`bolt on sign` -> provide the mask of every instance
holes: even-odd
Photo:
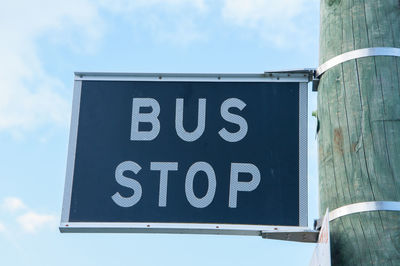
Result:
[[[307,88],[308,76],[301,72],[296,74],[280,73],[275,75],[259,74],[148,74],[76,73],[65,190],[60,232],[138,232],[230,234],[261,235],[261,231],[305,227],[307,223],[307,148]]]

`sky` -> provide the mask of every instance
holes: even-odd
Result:
[[[0,166],[0,261],[2,265],[200,265],[309,265],[315,244],[268,240],[252,236],[178,235],[144,234],[61,234],[58,230],[63,196],[72,101],[74,71],[213,73],[262,73],[269,70],[316,68],[318,64],[319,0],[77,0],[19,0],[11,1],[1,0],[0,24]],[[316,109],[316,93],[309,88],[308,131],[309,228],[318,217],[316,121],[310,114]]]

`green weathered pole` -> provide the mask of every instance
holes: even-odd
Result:
[[[376,56],[347,61],[330,69],[322,75],[318,91],[318,118],[320,123],[319,138],[319,176],[320,214],[324,213],[327,207],[331,210],[353,203],[373,201],[400,201],[400,58],[392,56]],[[400,0],[321,0],[320,64],[338,55],[358,49],[376,47],[400,47]],[[333,265],[400,265],[400,212],[388,211],[371,211],[347,215],[330,222],[332,261]]]

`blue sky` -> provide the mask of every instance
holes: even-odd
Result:
[[[63,195],[74,71],[155,72],[261,73],[267,70],[309,68],[318,66],[319,0],[101,0],[97,1],[83,0],[56,1],[46,0],[28,1],[20,0],[10,1],[0,0],[1,7],[0,24],[0,149],[0,265],[251,265],[308,265],[315,245],[262,239],[257,237],[195,235],[117,234],[59,234],[58,229]],[[310,113],[316,109],[316,93],[309,91],[309,227],[317,216],[317,157],[315,137],[315,120]]]

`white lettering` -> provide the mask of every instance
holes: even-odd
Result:
[[[229,122],[239,125],[240,129],[234,133],[228,132],[225,128],[221,129],[218,133],[225,141],[232,142],[237,142],[241,140],[246,136],[248,129],[248,125],[246,120],[242,117],[238,115],[230,113],[229,110],[230,108],[235,107],[239,109],[240,111],[244,109],[246,105],[242,100],[235,98],[231,98],[224,101],[221,106],[220,112],[223,119]]]
[[[198,106],[198,124],[196,129],[192,132],[188,132],[184,129],[183,124],[183,100],[182,98],[178,98],[177,100],[176,98],[176,112],[175,123],[176,131],[179,137],[183,140],[187,142],[192,142],[200,138],[203,133],[205,129],[206,115],[206,99],[199,99]]]
[[[139,182],[133,179],[127,177],[123,175],[125,171],[130,171],[136,174],[142,169],[137,163],[130,161],[121,162],[117,167],[115,171],[115,178],[117,183],[125,187],[130,188],[134,191],[133,195],[129,197],[125,197],[121,196],[119,192],[116,192],[112,197],[113,201],[120,207],[130,207],[134,205],[141,199],[142,193],[142,188]]]
[[[215,173],[211,165],[205,162],[195,162],[189,169],[186,176],[185,187],[186,198],[193,207],[200,208],[204,208],[208,206],[213,200],[215,195],[216,189],[216,178]],[[206,173],[208,180],[208,189],[206,195],[201,198],[199,198],[194,194],[193,185],[195,174],[200,171],[202,171]]]
[[[229,195],[229,208],[237,208],[237,197],[238,191],[245,191],[249,192],[255,190],[258,186],[260,182],[261,178],[259,169],[255,165],[246,163],[232,163],[231,166],[230,184]],[[248,173],[252,175],[252,180],[248,182],[243,182],[239,181],[239,173]]]
[[[156,138],[160,131],[160,122],[158,119],[160,112],[160,106],[158,102],[154,99],[150,98],[133,98],[132,111],[131,130],[131,134],[130,139],[134,141],[150,141]],[[139,123],[151,123],[152,127],[151,131],[139,131]],[[140,113],[140,107],[152,107],[152,113]]]
[[[159,197],[159,207],[166,207],[167,205],[167,196],[168,176],[168,172],[171,171],[177,171],[178,169],[178,163],[176,162],[151,162],[150,169],[152,170],[156,170],[160,171],[160,176]]]

